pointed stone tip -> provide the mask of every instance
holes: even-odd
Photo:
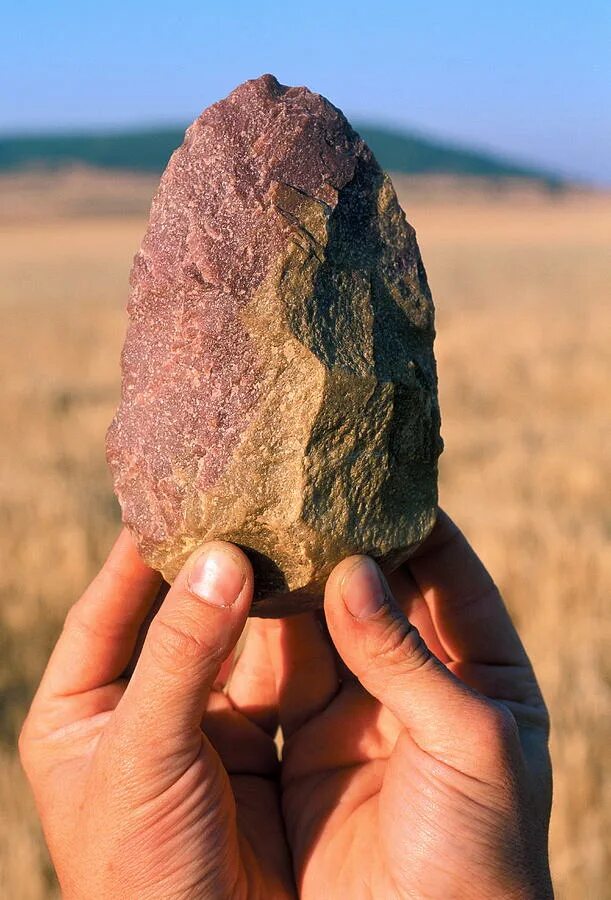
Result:
[[[240,99],[246,94],[254,93],[269,97],[273,99],[277,99],[284,95],[289,89],[289,87],[280,83],[274,75],[270,73],[266,73],[255,78],[247,80],[238,85],[231,93],[230,96]]]
[[[280,83],[274,75],[270,73],[265,73],[254,80],[265,87],[269,92],[274,94],[283,93],[288,89],[287,86]]]

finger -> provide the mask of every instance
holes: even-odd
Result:
[[[214,541],[193,554],[179,574],[151,625],[132,677],[116,712],[119,728],[134,728],[148,748],[163,745],[165,753],[174,740],[182,745],[186,735],[199,732],[201,719],[222,663],[232,651],[243,629],[252,599],[253,583],[252,569],[245,555],[232,544]]]
[[[305,613],[278,620],[264,620],[272,668],[275,675],[279,720],[285,738],[289,737],[327,706],[337,692],[339,686],[333,651],[314,613]]]
[[[329,578],[325,594],[325,611],[331,636],[340,654],[365,688],[395,715],[418,745],[440,759],[454,764],[458,748],[475,746],[475,732],[469,725],[480,712],[483,700],[453,676],[430,651],[395,601],[378,567],[368,557],[351,557],[339,564]]]
[[[129,661],[122,674],[123,679],[129,679],[133,673],[138,659],[142,650],[150,625],[157,614],[171,586],[164,580],[162,580],[154,598],[148,609],[145,617],[139,629],[135,645]]]
[[[236,657],[239,644],[230,652],[228,657],[222,663],[217,674],[214,685],[214,690],[222,692],[226,689],[229,680],[236,664]],[[245,632],[243,632],[239,642],[240,643],[244,638]]]
[[[549,730],[549,716],[540,689],[531,666],[496,666],[459,662],[450,662],[447,667],[462,681],[483,695],[507,706],[513,714],[519,727],[535,727],[547,734]]]
[[[249,775],[272,776],[278,769],[278,754],[274,741],[253,722],[243,715],[233,707],[226,695],[213,690],[203,727],[206,736],[218,754],[226,771],[231,775]]]
[[[487,571],[460,531],[448,516],[440,510],[434,530],[415,556],[407,564],[429,609],[439,640],[450,659],[478,663],[517,665],[528,664],[527,656],[498,590]]]
[[[37,700],[82,694],[111,683],[121,675],[134,651],[139,631],[161,582],[161,576],[142,562],[128,530],[123,528],[102,568],[76,604],[69,611],[62,633],[52,654],[38,692]]]
[[[226,686],[226,694],[234,708],[238,709],[241,713],[265,732],[271,735],[275,734],[278,726],[278,698],[274,673],[263,619],[252,618],[248,623],[245,643]]]

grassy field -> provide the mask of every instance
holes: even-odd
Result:
[[[611,674],[607,604],[610,595],[611,467],[608,406],[610,374],[611,198],[575,194],[551,196],[515,191],[484,192],[404,181],[399,184],[403,206],[416,227],[437,305],[439,374],[446,450],[442,459],[441,502],[464,528],[498,581],[532,657],[552,713],[556,793],[552,831],[552,863],[558,898],[610,897],[611,780],[603,770],[611,739]],[[67,608],[100,565],[120,522],[104,460],[103,437],[118,397],[118,358],[123,332],[128,270],[144,226],[143,204],[152,183],[100,182],[88,175],[48,184],[42,177],[5,179],[0,188],[6,201],[0,219],[0,324],[3,348],[0,358],[0,769],[0,895],[14,900],[36,900],[57,896],[53,878],[14,748],[15,735]]]

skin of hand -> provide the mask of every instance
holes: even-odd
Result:
[[[331,573],[325,596],[326,635],[312,615],[256,625],[265,634],[284,737],[282,772],[284,818],[301,898],[478,898],[552,898],[547,842],[551,800],[551,769],[548,751],[548,715],[531,666],[495,585],[462,534],[442,511],[436,526],[418,554],[386,581],[377,566],[365,556],[346,559]]]
[[[252,620],[244,648],[227,683],[227,659],[245,618],[252,591],[252,573],[242,553],[230,545],[217,544],[216,580],[239,583],[228,575],[231,561],[243,567],[239,599],[220,607],[196,598],[215,582],[189,575],[192,559],[164,601],[139,649],[160,579],[140,562],[126,533],[122,535],[100,575],[71,611],[20,738],[22,757],[34,790],[52,856],[66,897],[293,897],[291,858],[299,896],[317,898],[546,898],[552,896],[547,857],[547,834],[551,797],[547,713],[531,667],[495,586],[460,532],[442,512],[437,525],[417,556],[387,580],[367,557],[345,559],[330,576],[325,597],[325,628],[313,613],[277,621]],[[279,721],[284,737],[280,785],[272,736]]]
[[[51,855],[65,899],[142,900],[149,898],[281,898],[295,896],[290,858],[281,817],[274,711],[261,701],[256,676],[241,684],[252,651],[257,655],[256,639],[245,652],[234,685],[243,702],[231,702],[222,690],[222,661],[227,660],[244,626],[252,597],[253,572],[244,554],[231,545],[213,541],[190,559],[152,618],[161,578],[141,561],[126,530],[120,536],[102,570],[70,612],[19,738],[22,761],[31,783]]]

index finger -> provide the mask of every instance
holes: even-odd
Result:
[[[161,576],[143,562],[127,529],[123,528],[101,570],[69,612],[64,627],[49,661],[36,698],[37,702],[42,698],[72,696],[90,691],[111,683],[120,676],[127,665],[134,650],[141,625],[161,583]]]
[[[528,658],[497,587],[484,566],[462,533],[450,518],[440,509],[435,527],[416,555],[406,562],[428,607],[441,644],[452,661],[497,665],[528,665]]]
[[[274,674],[279,720],[285,739],[289,737],[327,706],[336,694],[339,686],[333,649],[314,613],[308,612],[277,620],[267,619],[259,628],[265,632],[271,666]]]

